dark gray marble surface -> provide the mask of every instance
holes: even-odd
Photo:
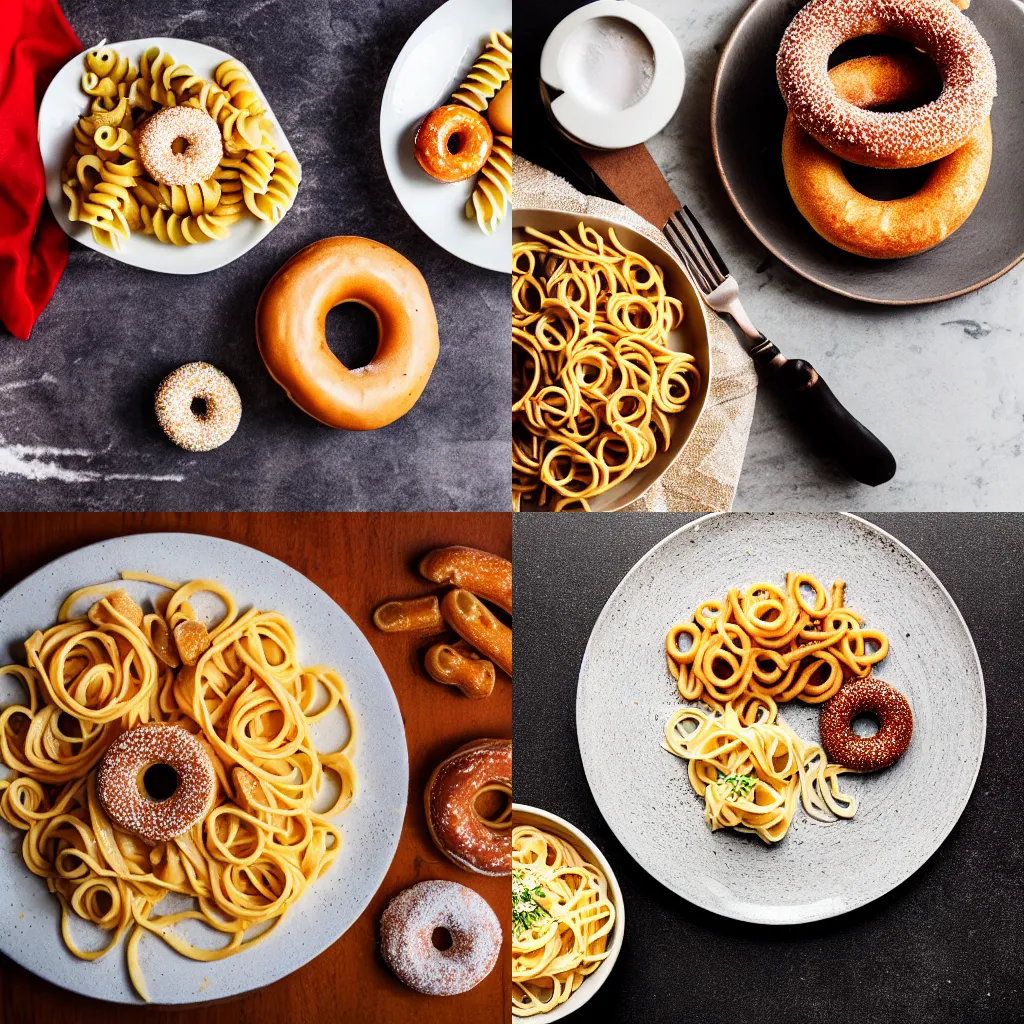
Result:
[[[151,36],[182,37],[210,44],[239,57],[257,77],[304,168],[296,204],[275,230],[254,249],[230,265],[204,275],[178,277],[134,269],[73,243],[67,270],[27,344],[0,330],[0,507],[11,509],[311,510],[316,509],[508,509],[510,500],[509,427],[509,294],[507,277],[462,263],[423,235],[401,208],[385,175],[378,135],[379,106],[388,73],[405,40],[441,0],[170,0],[132,5],[117,0],[64,0],[64,9],[84,45]],[[253,319],[258,296],[275,270],[300,247],[334,233],[369,236],[399,250],[417,265],[428,282],[440,324],[441,354],[426,390],[412,412],[387,428],[363,433],[333,431],[301,413],[267,374],[256,348]],[[243,419],[234,439],[213,452],[192,455],[169,444],[156,424],[152,404],[155,387],[169,370],[196,359],[212,362],[234,379],[243,400]]]
[[[883,898],[835,919],[798,926],[771,927],[735,922],[695,907],[661,886],[631,859],[606,826],[588,788],[576,741],[576,691],[578,671],[589,633],[604,604],[627,571],[652,545],[696,516],[664,513],[609,516],[514,516],[513,554],[516,570],[516,697],[513,738],[516,753],[515,800],[555,812],[584,830],[607,856],[622,888],[626,905],[626,938],[614,970],[594,1001],[572,1017],[576,1021],[712,1024],[891,1024],[896,1021],[1002,1024],[1021,1020],[1024,969],[1019,950],[1024,928],[1024,843],[1019,825],[1022,697],[1019,666],[1024,655],[1021,621],[1024,585],[1019,569],[1024,553],[1024,514],[874,514],[870,518],[921,556],[948,589],[971,630],[984,670],[988,710],[986,750],[972,798],[948,839],[920,870]]]

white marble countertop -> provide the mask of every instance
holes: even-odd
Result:
[[[638,0],[672,27],[682,46],[687,66],[687,83],[682,105],[664,132],[647,144],[676,194],[702,217],[739,282],[750,318],[789,356],[809,359],[849,408],[892,449],[900,466],[894,480],[876,489],[856,484],[808,451],[766,389],[760,390],[746,458],[734,509],[959,510],[1004,510],[1024,507],[1024,263],[978,292],[937,304],[902,308],[878,307],[846,300],[809,283],[778,262],[745,227],[724,192],[711,155],[709,116],[712,82],[723,45],[747,4],[746,0]],[[975,0],[981,4],[1013,0]]]

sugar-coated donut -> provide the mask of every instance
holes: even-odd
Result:
[[[777,58],[777,76],[783,98],[796,122],[830,152],[856,164],[885,168],[913,167],[932,162],[958,149],[988,116],[996,93],[996,70],[990,49],[972,22],[947,0],[812,0],[796,14],[783,36]],[[894,35],[923,50],[934,62],[944,82],[938,99],[912,110],[883,112],[862,109],[838,96],[828,73],[828,61],[834,49],[851,38],[872,34]]]
[[[787,119],[782,144],[782,160],[786,181],[797,208],[818,234],[837,247],[862,256],[879,259],[904,257],[935,247],[963,224],[981,197],[987,180],[992,157],[992,140],[989,119],[985,119],[968,138],[965,144],[938,162],[922,187],[910,196],[885,202],[857,193],[844,175],[840,159],[827,151],[806,133],[791,114]],[[839,97],[860,107],[888,105],[908,101],[925,90],[935,71],[923,56],[869,56],[849,61],[831,69],[830,76]]]
[[[374,240],[353,236],[337,236],[316,242],[297,253],[274,275],[261,296],[256,315],[257,345],[270,373],[303,411],[330,427],[352,430],[377,429],[408,413],[423,391],[437,358],[439,346],[437,322],[427,285],[417,268],[398,252]],[[377,350],[369,365],[350,371],[330,352],[325,335],[326,316],[334,306],[349,301],[361,303],[375,314],[380,332]]]
[[[122,829],[150,843],[164,842],[184,833],[206,816],[216,796],[217,780],[209,754],[197,738],[184,727],[153,722],[130,728],[111,743],[100,762],[96,780],[97,797],[110,819]],[[159,764],[169,766],[177,776],[177,787],[166,800],[154,800],[145,792],[142,777],[151,766]]]
[[[229,378],[214,366],[204,362],[184,364],[163,379],[156,393],[155,408],[158,421],[168,438],[176,445],[190,451],[209,451],[225,443],[235,433],[241,417],[241,401],[237,390]]]
[[[452,104],[437,108],[425,117],[417,129],[414,141],[414,152],[417,161],[426,173],[442,182],[456,182],[470,178],[480,170],[489,156],[493,143],[493,135],[488,121],[478,113],[460,104]]]
[[[197,184],[211,178],[224,154],[221,131],[216,121],[206,111],[190,106],[175,106],[159,109],[143,123],[136,133],[136,144],[139,158],[146,170],[155,181],[168,185],[186,185]],[[171,145],[179,138],[184,139],[187,145],[181,153],[175,153]]]
[[[496,828],[482,819],[474,806],[478,797],[484,789],[512,791],[512,743],[506,739],[482,739],[463,746],[436,767],[425,788],[424,804],[429,831],[439,850],[452,861],[465,869],[486,875],[508,875],[511,871],[511,837],[509,828]]]
[[[823,706],[819,724],[823,746],[830,760],[856,771],[869,772],[888,767],[904,754],[910,742],[913,729],[913,715],[909,704],[901,692],[881,680],[871,678],[854,682],[845,686]],[[873,714],[879,720],[879,729],[873,736],[860,737],[852,731],[852,719],[863,713]]]
[[[502,930],[497,916],[484,899],[471,889],[456,882],[440,880],[422,881],[400,893],[390,901],[380,920],[380,949],[385,961],[398,978],[415,991],[432,995],[455,995],[472,989],[489,974],[497,962],[501,946]],[[438,927],[451,935],[451,947],[442,950],[433,945],[433,934]]]

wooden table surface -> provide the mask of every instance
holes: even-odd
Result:
[[[417,557],[434,547],[458,543],[477,546],[511,558],[512,516],[507,513],[301,514],[81,513],[15,514],[0,514],[0,593],[46,562],[88,543],[128,533],[175,530],[215,535],[250,545],[288,563],[330,594],[366,634],[390,677],[405,721],[410,763],[410,797],[399,848],[384,883],[358,921],[335,943],[309,964],[268,987],[231,1000],[182,1010],[159,1010],[155,1020],[199,1024],[237,1024],[356,1021],[360,1024],[443,1021],[494,1024],[510,1020],[509,879],[487,878],[461,870],[439,853],[426,830],[422,802],[423,785],[436,763],[461,744],[480,737],[512,737],[512,686],[501,674],[491,697],[473,702],[454,690],[434,684],[422,673],[417,656],[425,643],[376,631],[370,619],[373,608],[385,598],[427,593],[435,588],[416,574]],[[377,952],[377,920],[390,897],[419,880],[447,878],[473,887],[491,904],[505,927],[505,941],[498,966],[478,987],[459,997],[421,996],[396,980]],[[0,955],[0,1024],[46,1024],[101,1021],[110,1024],[154,1019],[154,1008],[121,1006],[87,999],[44,982]],[[54,900],[53,928],[56,935],[60,917]],[[109,955],[124,956],[123,944]],[[302,914],[301,901],[290,913]],[[331,883],[330,873],[319,884]]]

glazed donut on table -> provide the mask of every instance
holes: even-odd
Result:
[[[904,754],[910,742],[913,729],[913,717],[910,705],[901,692],[881,680],[869,678],[846,685],[823,706],[820,718],[820,731],[823,745],[830,760],[856,771],[869,772],[888,767]],[[868,737],[858,736],[852,729],[853,718],[866,713],[877,717],[879,724],[878,732]]]
[[[426,116],[417,129],[414,141],[414,152],[417,161],[426,173],[442,182],[456,182],[470,178],[480,170],[489,156],[493,143],[491,127],[481,114],[460,104],[450,104],[436,109]]]
[[[154,722],[129,729],[112,742],[101,760],[96,779],[97,797],[109,817],[116,825],[150,843],[163,842],[183,834],[204,818],[212,806],[217,790],[217,780],[210,757],[200,741],[183,727]],[[146,791],[142,776],[154,765],[168,765],[177,777],[177,786],[165,800],[153,799]]]
[[[155,181],[168,185],[194,185],[212,178],[224,154],[221,131],[216,121],[206,111],[190,106],[167,106],[158,110],[137,129],[136,140],[139,158],[146,170]],[[179,138],[184,139],[186,146],[182,152],[176,154],[171,145]]]
[[[380,920],[380,949],[384,960],[400,980],[417,992],[434,995],[455,995],[472,989],[489,974],[497,962],[502,940],[501,925],[495,913],[483,898],[471,889],[456,882],[440,880],[422,881],[398,894],[388,905]],[[433,943],[433,933],[438,927],[451,935],[451,946],[441,951]]]
[[[423,392],[437,358],[439,346],[437,322],[427,285],[417,268],[398,252],[374,240],[353,236],[337,236],[316,242],[297,253],[275,274],[261,296],[256,315],[257,342],[268,370],[296,405],[323,424],[339,429],[368,430],[386,426],[409,411]],[[330,352],[325,335],[326,316],[335,305],[353,301],[368,307],[378,320],[379,338],[376,354],[368,365],[351,371]]]
[[[803,130],[791,113],[787,118],[782,145],[782,160],[787,185],[798,210],[820,236],[839,248],[866,257],[880,259],[910,256],[937,245],[961,226],[976,206],[987,181],[992,155],[992,135],[987,117],[972,133],[963,146],[939,160],[923,186],[910,196],[885,202],[865,196],[851,186],[842,169],[840,158],[828,152]],[[926,94],[935,71],[922,55],[870,56],[848,61],[832,69],[829,74],[838,97],[859,107],[901,104]]]
[[[989,114],[996,91],[996,70],[990,49],[971,21],[947,0],[812,0],[796,14],[783,36],[777,58],[777,77],[783,97],[795,121],[831,153],[857,164],[883,168],[914,167],[938,160],[962,146]],[[934,62],[943,80],[943,90],[936,100],[910,111],[885,112],[862,109],[838,96],[828,74],[828,60],[838,45],[858,36],[881,34],[899,37],[924,51]]]
[[[481,739],[461,747],[436,767],[426,786],[424,800],[427,824],[432,838],[440,851],[452,861],[465,869],[486,875],[508,875],[511,871],[510,803],[497,821],[488,821],[481,817],[475,806],[478,796],[487,791],[505,793],[511,801],[512,781],[512,743],[506,739]]]

